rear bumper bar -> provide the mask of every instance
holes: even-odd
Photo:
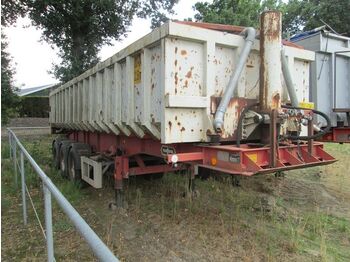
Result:
[[[311,146],[307,144],[281,146],[277,148],[275,163],[273,166],[270,161],[271,153],[269,147],[252,148],[246,145],[239,147],[231,145],[205,146],[200,146],[198,152],[173,154],[167,156],[168,163],[172,163],[185,162],[218,171],[231,174],[249,176],[257,174],[271,173],[288,170],[329,164],[333,163],[337,160],[323,150],[323,144],[318,142],[313,142]]]

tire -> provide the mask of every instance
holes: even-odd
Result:
[[[57,137],[52,143],[52,148],[53,164],[56,169],[58,169],[60,168],[60,164],[59,151],[61,144],[64,141],[70,141],[63,137]]]
[[[67,162],[69,149],[74,142],[70,141],[63,141],[60,143],[59,150],[59,166],[60,172],[62,177],[67,177],[68,173],[67,172]]]
[[[68,179],[72,182],[76,183],[80,183],[82,182],[81,175],[81,168],[75,165],[78,163],[76,153],[72,149],[71,147],[68,154],[67,163],[67,173]]]
[[[78,143],[73,143],[69,149],[69,150],[67,158],[67,176],[69,180],[75,183],[80,183],[84,184],[82,180],[81,171],[81,156],[90,156],[91,154],[91,148],[88,144]]]

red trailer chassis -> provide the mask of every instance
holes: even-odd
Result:
[[[330,131],[318,139],[319,141],[326,142],[345,143],[350,143],[350,127],[333,127]]]
[[[123,185],[122,181],[132,176],[164,172],[169,172],[181,169],[186,169],[190,170],[192,180],[198,173],[198,167],[201,167],[229,174],[236,175],[251,176],[257,174],[270,173],[287,170],[329,164],[336,161],[333,157],[324,151],[322,143],[310,141],[299,144],[291,144],[279,145],[275,144],[275,148],[267,147],[257,147],[254,145],[244,144],[239,147],[231,144],[221,145],[197,143],[162,144],[158,141],[148,138],[141,139],[136,137],[116,136],[111,134],[99,133],[94,133],[82,131],[75,131],[69,134],[69,138],[74,141],[88,144],[92,147],[93,151],[107,154],[114,157],[115,169],[114,174],[116,190],[122,190]],[[147,166],[143,160],[142,155],[148,155],[165,159],[164,164]],[[137,166],[129,167],[131,157],[136,161]]]

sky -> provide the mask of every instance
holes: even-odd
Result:
[[[52,49],[52,47],[43,41],[40,41],[41,35],[41,31],[30,25],[30,20],[27,18],[20,18],[15,25],[5,29],[4,31],[7,36],[9,44],[8,51],[12,56],[14,65],[16,69],[16,73],[14,77],[15,85],[21,88],[27,88],[59,82],[47,72],[52,68],[52,64],[60,60],[57,55],[57,49]],[[100,51],[99,55],[102,61],[113,55],[123,48],[150,32],[150,20],[136,18],[130,28],[130,32],[127,37],[120,42],[114,41],[112,46],[104,46]],[[186,18],[193,17],[195,13],[192,7],[198,0],[180,0],[178,4],[174,7],[175,15],[170,16],[171,19],[175,19],[182,20]],[[210,0],[206,2],[212,2]]]

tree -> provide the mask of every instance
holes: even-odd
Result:
[[[318,27],[324,25],[323,21],[330,25],[334,30],[340,34],[350,36],[350,15],[349,17],[350,4],[350,0],[335,0],[331,1],[325,0],[290,0],[282,9],[284,16],[286,27],[291,33],[297,33],[297,32],[310,30]]]
[[[101,47],[106,44],[110,44],[113,39],[119,40],[126,35],[128,28],[131,24],[132,20],[135,16],[143,18],[150,17],[152,22],[153,28],[166,20],[165,12],[171,12],[174,5],[179,0],[153,0],[149,1],[145,0],[78,0],[24,0],[29,16],[35,26],[43,30],[43,39],[53,46],[58,47],[59,55],[62,59],[62,63],[54,65],[53,72],[56,78],[65,82],[80,74],[98,62],[98,53]]]
[[[274,0],[214,0],[212,4],[210,4],[207,2],[197,2],[193,8],[199,13],[195,14],[195,19],[198,21],[226,24],[229,24],[243,26],[251,26],[257,28],[259,25],[259,20],[260,14],[263,10],[268,9],[276,9],[280,5],[280,1]]]
[[[1,122],[4,124],[8,123],[9,119],[17,114],[19,103],[19,97],[15,93],[16,89],[13,84],[13,76],[15,72],[13,67],[11,64],[11,59],[10,55],[6,52],[7,44],[6,38],[4,34],[1,34]]]
[[[283,15],[282,24],[282,30],[291,34],[312,29],[323,25],[322,20],[328,24],[339,33],[350,36],[350,17],[348,13],[350,9],[350,0],[336,0],[331,1],[325,0],[289,0],[287,4],[282,1],[274,0],[214,0],[212,4],[205,2],[197,2],[194,7],[197,13],[194,18],[198,21],[246,26],[259,27],[259,17],[261,12],[267,9],[276,9],[281,11]]]
[[[17,91],[13,83],[13,75],[15,74],[15,70],[12,64],[11,57],[6,50],[8,45],[6,37],[2,31],[1,36],[1,123],[5,124],[8,123],[9,119],[17,115],[19,104],[19,98],[14,91]],[[15,0],[11,0],[7,1],[3,1],[1,5],[1,26],[4,27],[13,24],[16,20],[18,16],[24,14],[24,6],[19,2]]]
[[[24,15],[26,11],[26,6],[23,2],[22,0],[7,0],[1,2],[1,25],[6,27],[6,26],[14,24],[19,16],[24,16]]]

